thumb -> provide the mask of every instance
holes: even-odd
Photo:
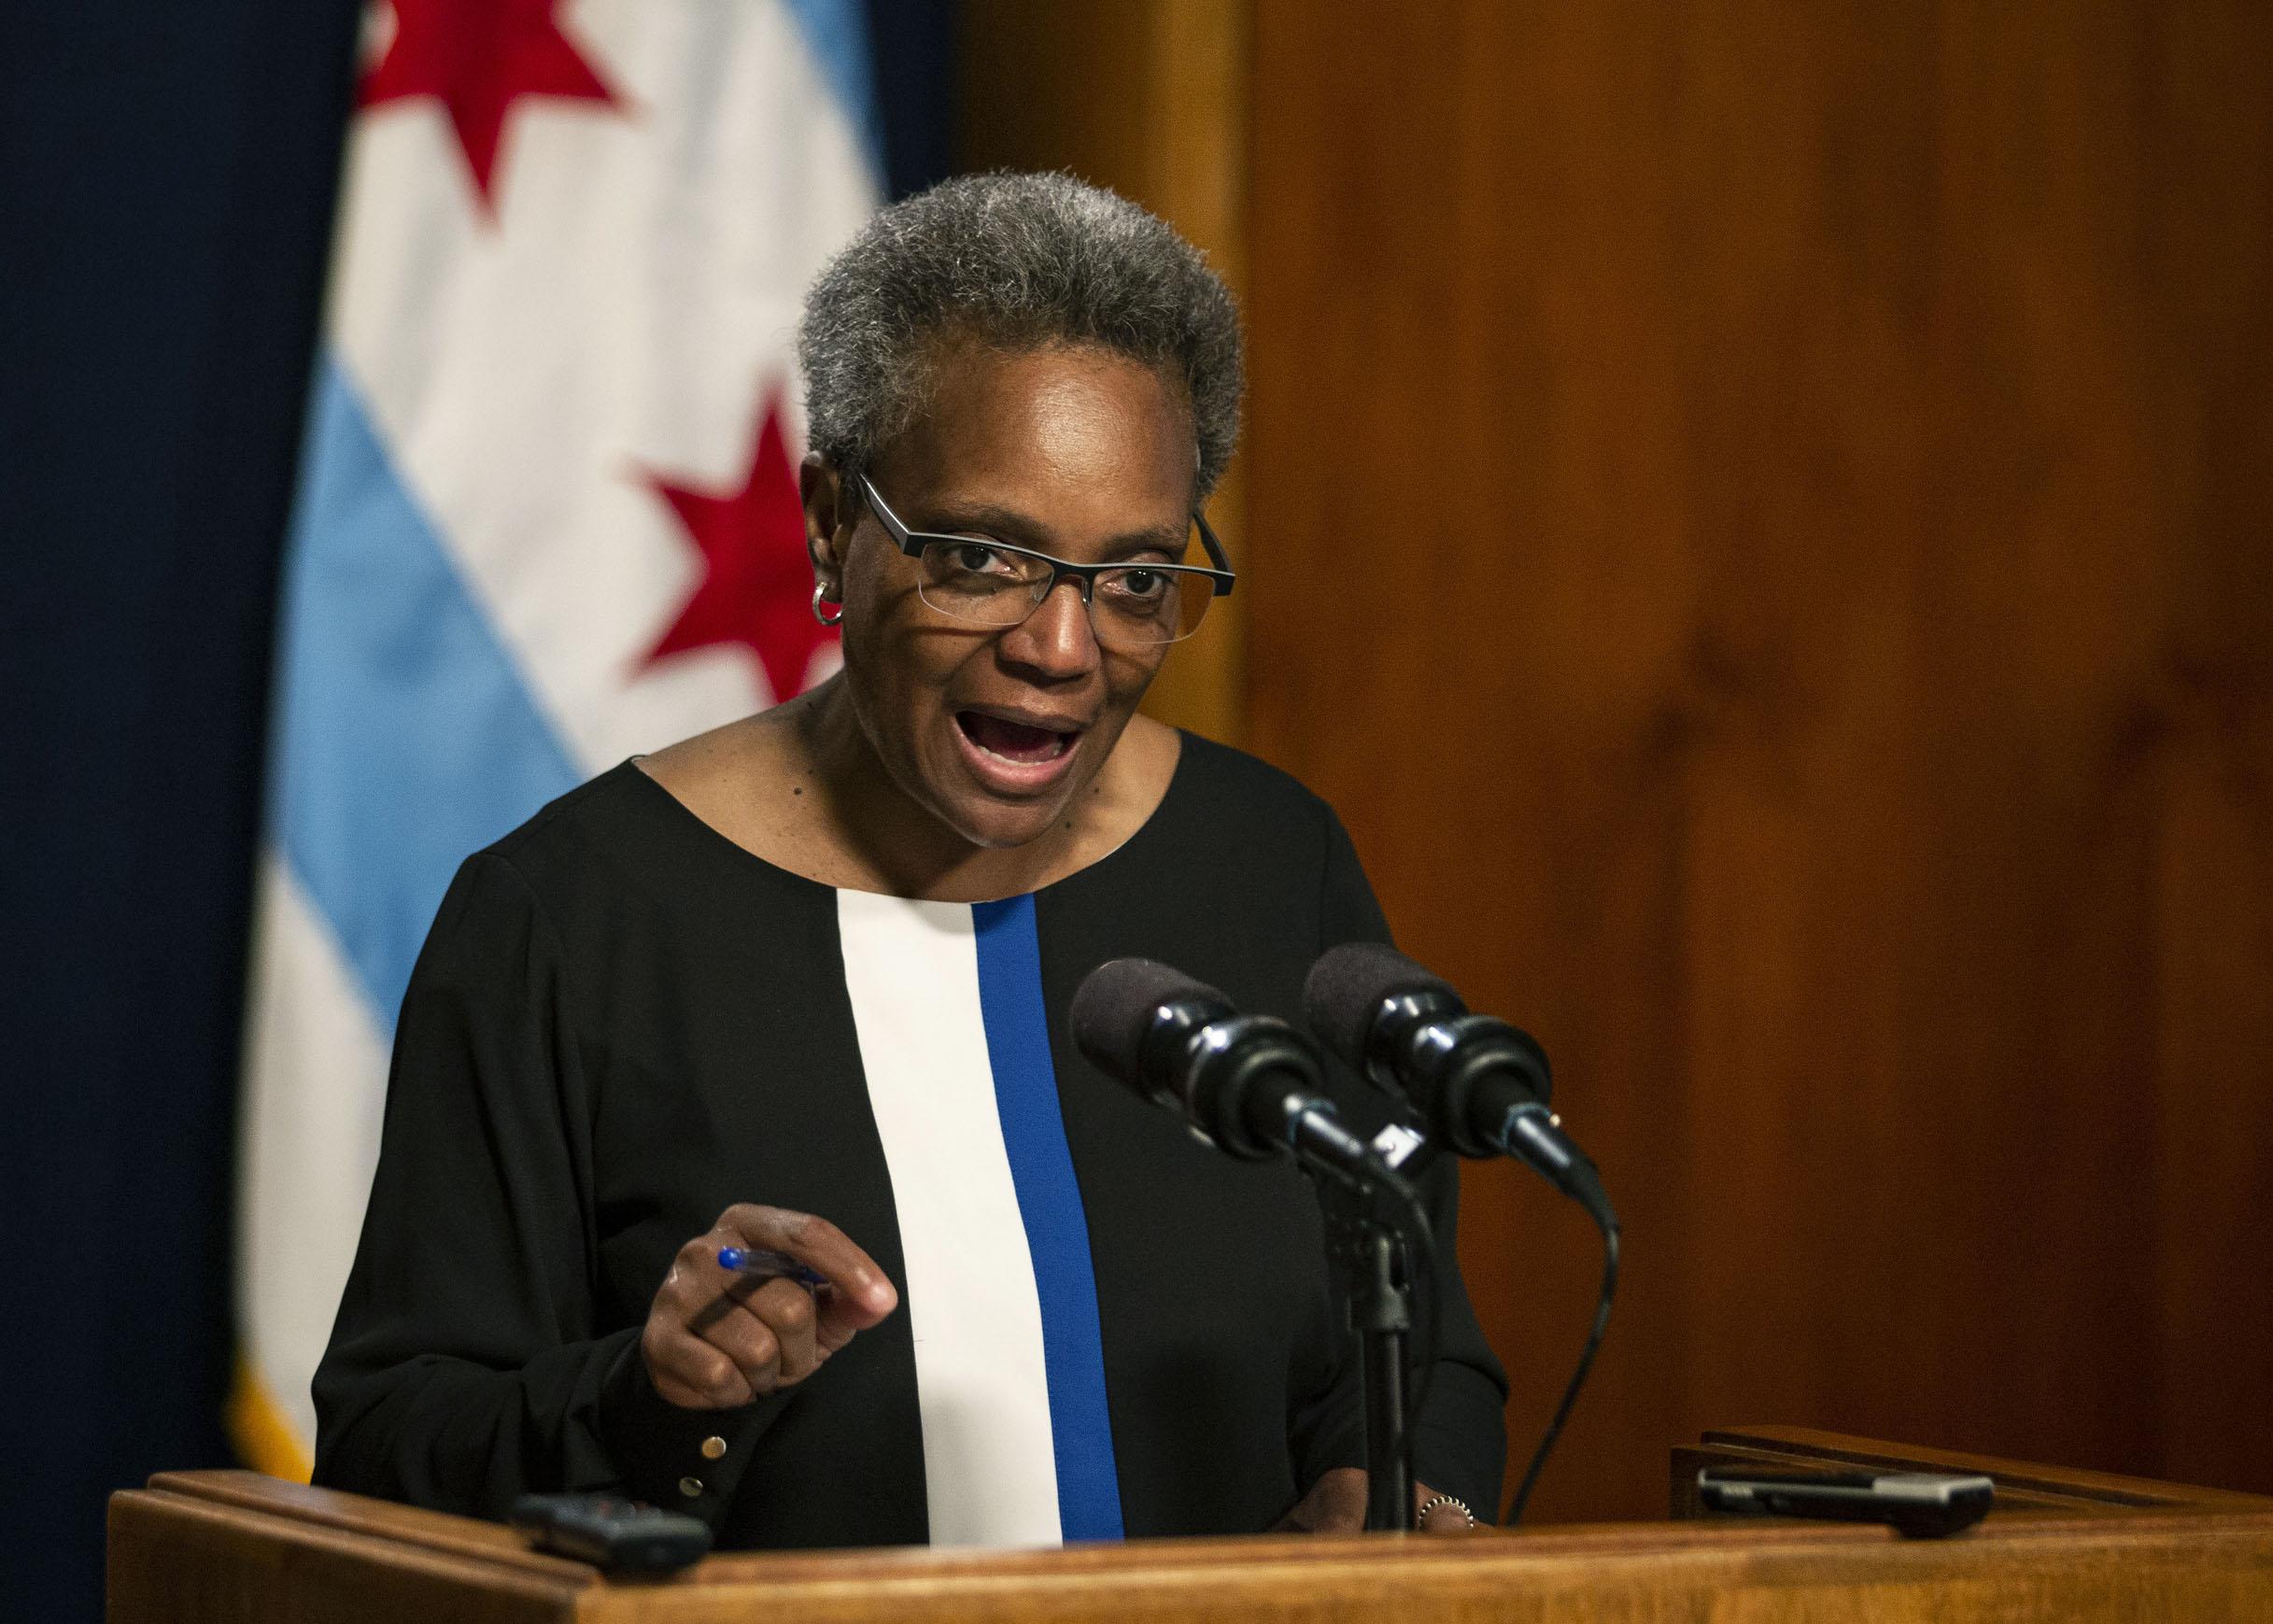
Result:
[[[814,1298],[818,1315],[816,1336],[822,1347],[833,1353],[851,1340],[855,1334],[880,1323],[896,1309],[899,1300],[896,1291],[879,1270],[856,1290],[832,1283],[815,1290]]]

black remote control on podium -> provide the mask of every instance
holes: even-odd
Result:
[[[713,1541],[710,1530],[697,1518],[602,1493],[523,1494],[515,1504],[509,1519],[514,1526],[532,1532],[541,1547],[620,1573],[650,1575],[672,1572],[691,1564],[707,1553]]]
[[[1945,1537],[1978,1523],[1994,1503],[1994,1481],[1986,1476],[1879,1471],[1804,1472],[1762,1467],[1712,1466],[1699,1471],[1700,1499],[1708,1509],[1729,1513],[1883,1522],[1912,1537]]]

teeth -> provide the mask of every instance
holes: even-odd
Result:
[[[1064,738],[1060,735],[1048,755],[1030,757],[1018,757],[1006,756],[974,741],[974,747],[993,758],[1015,766],[1031,766],[1038,762],[1057,759],[1065,754],[1066,746]]]
[[[966,737],[974,748],[992,758],[1015,767],[1028,767],[1062,758],[1068,752],[1069,741],[1065,734],[1056,734],[1047,754],[1024,757],[1007,756],[985,745],[967,733]]]

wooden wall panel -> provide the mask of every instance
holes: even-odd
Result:
[[[1259,0],[1254,19],[1249,304],[1254,358],[1246,673],[1250,741],[1340,805],[1407,946],[1550,1045],[1571,1123],[1597,1151],[1629,1217],[1628,1290],[1594,1384],[1536,1504],[1542,1518],[1657,1511],[1665,1446],[1706,1423],[1761,1419],[2265,1490],[2273,1480],[2273,15],[2252,6],[1507,4],[1416,0],[1394,10]],[[1472,1179],[1461,1243],[1473,1290],[1518,1380],[1511,1432],[1535,1436],[1583,1324],[1594,1269],[1584,1223],[1504,1166]]]
[[[1202,250],[1236,296],[1245,289],[1249,15],[1240,0],[962,0],[959,45],[959,162],[965,169],[1064,169],[1124,194],[1171,221]],[[1220,740],[1236,742],[1243,734],[1242,631],[1247,594],[1237,590],[1212,608],[1202,630],[1172,653],[1146,701],[1149,713]],[[1241,464],[1236,458],[1207,506],[1212,526],[1243,569],[1245,497]]]

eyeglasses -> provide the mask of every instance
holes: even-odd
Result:
[[[1094,631],[1103,646],[1127,649],[1162,645],[1187,638],[1196,629],[1214,597],[1229,593],[1236,579],[1220,542],[1196,509],[1193,520],[1213,568],[1162,563],[1080,564],[987,538],[911,531],[862,473],[857,480],[868,502],[903,553],[919,560],[918,595],[926,605],[957,620],[1003,628],[1024,623],[1062,582],[1071,580],[1088,609]]]

